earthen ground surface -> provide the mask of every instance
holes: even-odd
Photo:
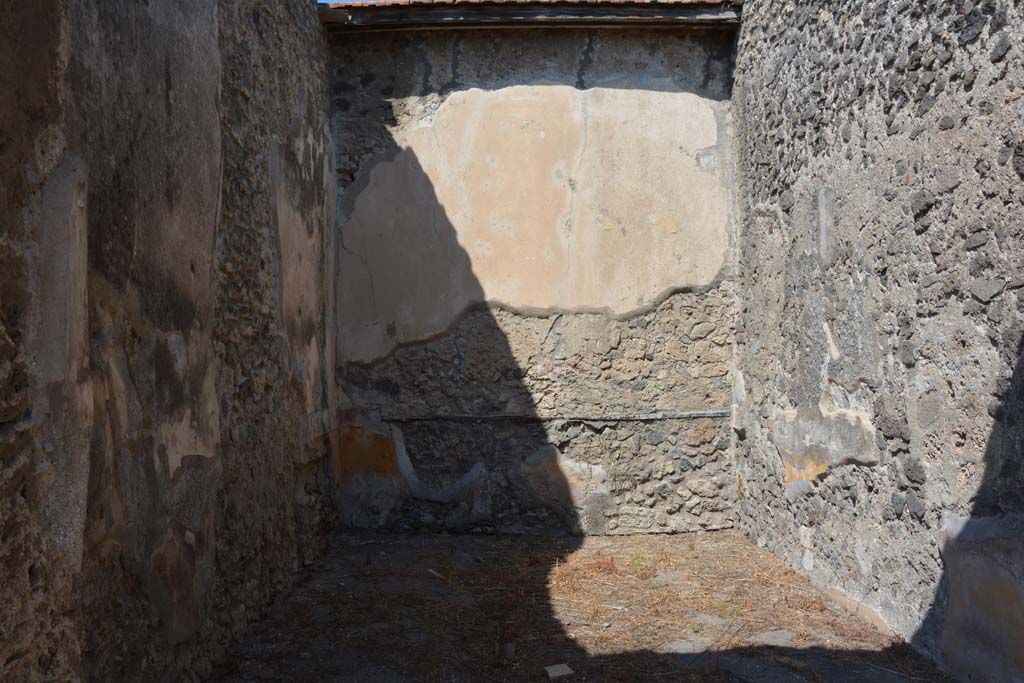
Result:
[[[548,680],[544,667],[565,663],[575,672],[568,681],[943,681],[942,675],[898,640],[809,584],[807,579],[733,531],[683,535],[571,538],[436,535],[338,534],[325,558],[305,569],[292,590],[276,602],[265,619],[244,634],[213,680],[222,681],[534,681]]]

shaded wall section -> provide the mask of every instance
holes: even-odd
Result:
[[[0,113],[0,578],[0,678],[7,680],[71,680],[79,669],[79,607],[74,585],[81,566],[91,408],[88,380],[88,335],[85,300],[87,181],[81,160],[66,157],[61,125],[63,108],[62,83],[68,60],[68,23],[61,2],[7,3],[0,11]]]
[[[334,349],[330,319],[334,183],[326,116],[324,51],[314,7],[305,2],[263,4],[190,0],[172,3],[19,3],[3,12],[4,71],[21,103],[3,114],[4,204],[2,213],[4,382],[3,441],[5,605],[0,645],[0,677],[11,680],[176,679],[181,671],[205,672],[235,629],[252,619],[298,564],[318,552],[320,533],[329,523],[323,422],[332,413]]]
[[[337,455],[343,519],[357,525],[517,530],[560,525],[592,533],[677,531],[725,527],[731,524],[727,424],[732,318],[729,98],[733,39],[728,32],[470,31],[340,35],[333,45],[332,109],[339,181],[338,378],[348,439]],[[550,480],[568,480],[573,514],[550,516],[546,500]]]
[[[877,610],[900,633],[959,673],[993,681],[1021,676],[1022,537],[1013,516],[1022,513],[1021,422],[1017,370],[1024,319],[1021,312],[1024,152],[1020,97],[1024,73],[1014,37],[1022,30],[1019,4],[1008,2],[840,2],[823,9],[815,5],[764,1],[745,4],[736,79],[739,175],[744,216],[739,245],[737,415],[740,527],[825,586],[836,587]]]

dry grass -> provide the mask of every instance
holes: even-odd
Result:
[[[558,617],[573,624],[571,635],[590,652],[603,654],[642,649],[659,649],[688,617],[711,615],[725,624],[699,623],[699,632],[715,636],[715,649],[756,645],[749,636],[782,628],[792,630],[794,646],[823,645],[821,635],[829,633],[834,644],[853,649],[883,649],[898,642],[821,595],[805,578],[773,557],[758,553],[755,559],[747,542],[727,534],[710,536],[594,538],[556,565],[547,585]],[[587,628],[598,623],[599,629]]]

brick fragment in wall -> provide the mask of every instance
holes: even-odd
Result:
[[[1024,196],[1012,159],[1023,132],[1015,94],[1024,84],[1022,54],[1004,39],[1024,22],[1014,3],[995,1],[962,8],[952,3],[833,3],[825,13],[816,6],[767,1],[745,4],[734,90],[741,211],[737,297],[742,303],[736,368],[743,381],[735,420],[743,430],[736,452],[740,480],[737,525],[824,585],[842,587],[873,608],[916,647],[946,662],[957,674],[997,680],[1022,673],[1012,653],[956,614],[957,599],[989,605],[999,588],[979,582],[979,565],[1024,543],[1019,535],[1003,534],[998,545],[942,559],[937,531],[946,515],[975,520],[1022,511],[1020,454],[1019,346],[1024,323],[1013,281],[1024,253],[1016,212]],[[798,439],[779,439],[779,415],[816,416],[824,407],[860,414],[864,438],[825,446],[797,496],[784,496],[794,454],[818,419],[796,421]],[[830,193],[830,258],[818,258],[822,192]],[[949,658],[941,644],[957,640],[972,656]],[[871,465],[849,455],[874,451]],[[947,615],[946,584],[953,598]]]

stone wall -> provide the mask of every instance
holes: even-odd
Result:
[[[875,2],[795,3],[766,1],[745,3],[736,75],[737,149],[743,218],[739,248],[736,413],[740,527],[824,585],[838,588],[877,610],[896,630],[961,674],[994,681],[1024,675],[1019,616],[1024,610],[1019,514],[1024,512],[1021,427],[1022,239],[1021,205],[1024,200],[1024,71],[1015,37],[1024,29],[1019,4],[1008,2]]]
[[[1024,138],[1024,56],[1012,38],[1024,31],[1020,4],[1007,1],[746,2],[733,94],[733,37],[728,32],[550,31],[338,34],[331,45],[331,74],[313,4],[190,0],[156,3],[39,0],[0,8],[0,119],[0,502],[0,679],[177,679],[182,671],[204,674],[233,632],[253,618],[299,563],[311,561],[331,520],[383,528],[632,533],[739,527],[814,578],[875,609],[901,634],[961,675],[994,682],[1024,676],[1020,614],[1024,613],[1024,492],[1022,399]]]
[[[606,31],[474,31],[343,35],[333,45],[332,107],[339,179],[338,378],[345,408],[334,466],[344,521],[367,526],[512,531],[543,527],[592,533],[664,532],[719,528],[732,524],[728,420],[732,319],[729,107],[732,37],[729,33]]]
[[[64,159],[62,79],[68,60],[68,25],[60,3],[55,0],[29,3],[7,3],[0,11],[0,87],[6,95],[0,99],[0,531],[0,678],[7,680],[72,680],[79,669],[80,621],[75,582],[81,563],[91,401],[87,383],[88,350],[84,299],[86,186],[80,162]]]
[[[4,198],[0,229],[3,317],[0,337],[3,569],[0,675],[4,680],[177,680],[181,671],[203,674],[237,628],[254,618],[297,565],[317,552],[322,529],[330,523],[323,422],[333,411],[333,286],[333,182],[326,123],[324,51],[314,7],[298,0],[274,5],[206,0],[145,4],[129,1],[16,3],[0,12],[5,86],[2,126]]]
[[[589,533],[677,532],[730,526],[733,476],[728,456],[729,436],[722,408],[730,401],[728,381],[731,350],[731,289],[727,284],[707,292],[675,294],[650,313],[625,320],[581,312],[528,317],[505,309],[478,309],[461,318],[444,338],[401,348],[376,366],[344,366],[339,372],[341,385],[362,414],[350,430],[375,430],[401,445],[389,455],[407,459],[407,467],[394,467],[387,481],[345,465],[337,478],[343,487],[342,506],[351,524],[476,529],[518,533],[545,526]]]

